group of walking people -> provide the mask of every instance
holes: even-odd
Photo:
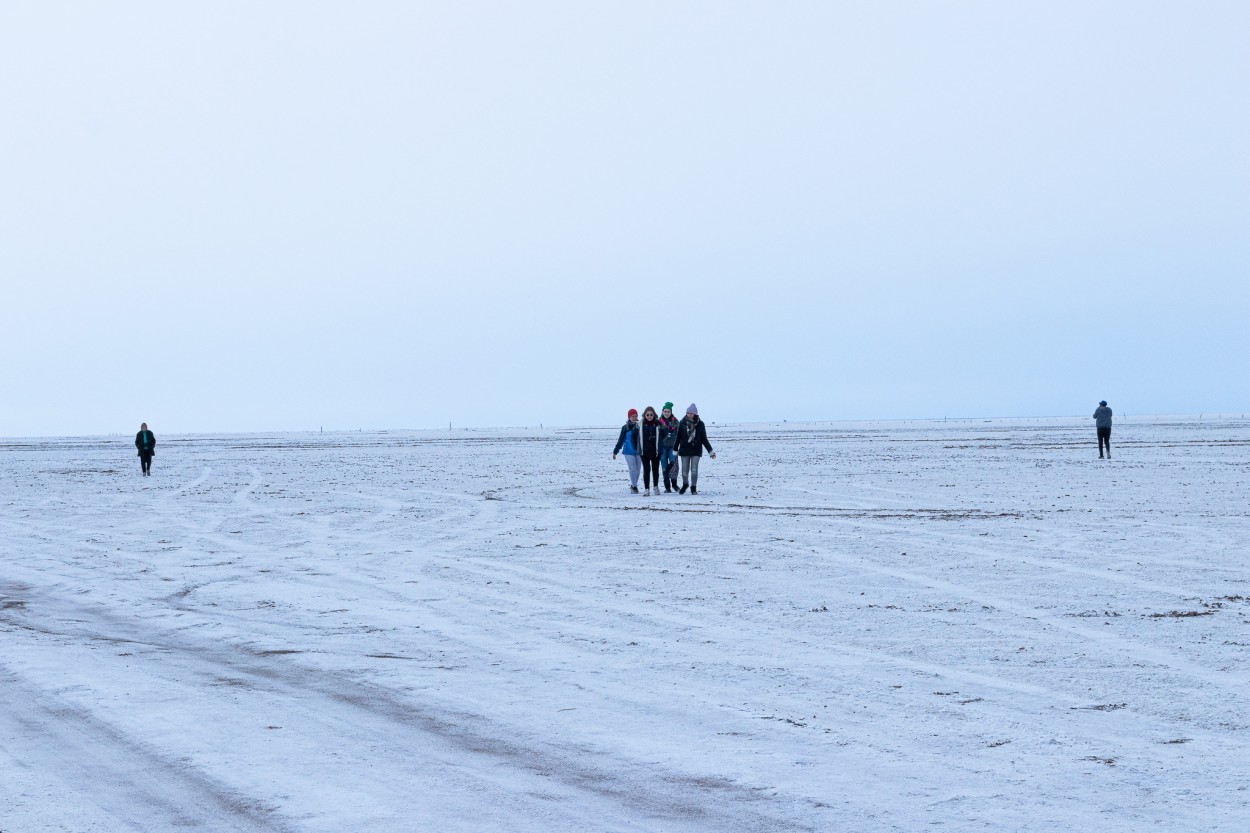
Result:
[[[681,421],[673,414],[673,402],[665,402],[659,415],[651,405],[645,408],[640,422],[638,411],[630,407],[613,451],[613,459],[623,453],[628,466],[631,493],[639,493],[638,481],[641,474],[646,495],[659,494],[662,481],[665,493],[673,492],[697,494],[700,461],[705,448],[713,460],[717,457],[708,439],[705,423],[701,420],[695,403],[690,404]],[[1093,414],[1096,424],[1100,457],[1110,457],[1110,438],[1113,412],[1104,399]],[[156,443],[154,435],[143,422],[135,439],[143,475],[149,476]],[[681,476],[680,488],[676,481]]]
[[[659,494],[662,480],[665,494],[675,492],[697,494],[699,463],[706,448],[711,459],[717,458],[707,437],[706,425],[700,418],[696,404],[691,403],[682,419],[673,416],[673,402],[665,402],[659,415],[651,405],[644,409],[641,420],[636,409],[630,408],[613,451],[612,459],[623,453],[628,466],[631,492],[639,493],[638,481],[641,472],[646,495]],[[681,476],[680,488],[676,481]]]

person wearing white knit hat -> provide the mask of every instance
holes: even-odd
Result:
[[[707,437],[706,426],[700,418],[696,404],[692,402],[687,409],[685,417],[678,426],[676,449],[681,461],[682,485],[678,492],[684,494],[689,487],[691,494],[697,494],[698,471],[703,449],[706,448],[711,458],[715,459],[716,455]]]

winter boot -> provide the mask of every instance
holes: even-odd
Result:
[[[685,494],[689,486],[685,483],[683,483],[679,490],[679,494]]]
[[[636,494],[640,493],[639,492],[639,488],[635,485],[631,485],[630,489],[631,493]]]

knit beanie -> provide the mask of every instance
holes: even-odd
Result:
[[[698,410],[695,403],[691,403],[689,407],[685,410],[688,415],[692,414],[697,416]]]
[[[638,411],[634,408],[630,408],[627,413],[627,417],[635,417],[638,415]]]
[[[673,403],[671,402],[665,402],[662,409],[667,409],[671,411],[673,408]]]
[[[1101,402],[1100,400],[1100,405],[1104,407],[1107,406],[1107,402],[1106,400],[1102,400]]]

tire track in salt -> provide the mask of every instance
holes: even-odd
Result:
[[[823,551],[826,557],[842,565],[903,581],[915,586],[941,590],[1011,614],[1021,619],[1041,622],[1111,651],[1159,666],[1175,670],[1219,688],[1231,696],[1244,699],[1247,695],[1246,685],[1250,678],[1237,679],[1232,675],[1219,674],[1162,648],[1150,648],[1115,635],[1091,629],[1045,612],[969,586],[924,574],[873,563],[865,559],[853,559],[827,549]],[[883,525],[836,520],[831,522],[862,528],[891,529]],[[805,543],[810,547],[822,543],[817,539],[810,537]],[[994,557],[1001,557],[1001,553],[993,553]]]
[[[848,558],[825,548],[825,555],[843,565],[904,581],[913,585],[946,591],[1009,613],[1023,619],[1039,621],[1082,638],[1087,641],[1148,662],[1173,669],[1216,686],[1239,698],[1246,698],[1246,679],[1230,679],[1164,649],[1147,647],[1116,636],[1089,629],[1031,607],[975,589],[970,586],[918,573],[880,565],[864,559]],[[903,529],[883,523],[866,520],[822,516],[822,522],[858,529],[871,529],[888,533],[904,532],[908,534],[941,538],[945,533],[936,533],[909,527]],[[1155,592],[1175,593],[1179,598],[1203,596],[1197,590],[1183,590],[1117,575],[1111,580],[1121,580],[1126,584]],[[959,551],[974,553],[991,560],[1001,558],[1003,553],[972,546]],[[1024,556],[1025,560],[1039,567],[1062,569],[1061,565],[1035,556]],[[1072,573],[1106,579],[1104,573],[1068,565]],[[820,547],[825,543],[813,537],[820,533],[812,531],[804,543],[810,548]],[[717,510],[702,507],[696,511],[713,512]]]
[[[769,812],[766,805],[782,803],[733,782],[665,771],[652,765],[589,754],[586,749],[565,748],[540,738],[519,736],[479,715],[421,704],[386,687],[362,682],[343,673],[303,667],[284,656],[193,640],[185,634],[140,627],[141,623],[97,606],[84,607],[37,590],[25,590],[22,605],[0,611],[0,622],[81,644],[91,642],[149,647],[159,672],[185,681],[229,675],[247,680],[248,687],[279,698],[290,723],[314,726],[322,715],[343,711],[350,715],[339,743],[356,748],[382,744],[420,760],[425,753],[449,767],[466,754],[509,772],[508,779],[523,778],[532,792],[550,792],[553,782],[577,798],[577,813],[587,815],[579,824],[628,823],[641,817],[662,820],[663,829],[693,831],[808,831],[812,828],[787,821],[785,813]],[[201,785],[182,783],[180,772],[166,770],[154,780],[168,795],[187,796],[192,800],[226,802],[248,824],[239,831],[286,830],[281,826],[260,827],[247,814],[256,814],[260,803],[215,786],[206,778]],[[123,748],[118,771],[126,771],[126,759],[142,753],[143,745],[110,730],[95,717],[81,712],[69,725],[85,725],[91,742],[83,751],[89,765]],[[120,778],[99,784],[106,794],[134,797],[154,814],[163,810]],[[513,790],[504,800],[530,805],[524,791]],[[464,798],[474,804],[481,802],[481,784]],[[23,703],[39,702],[38,691],[18,696]],[[421,770],[435,785],[440,781],[435,771]],[[159,754],[147,753],[147,764],[160,760]],[[328,729],[324,723],[315,729],[319,739]],[[26,620],[36,618],[43,624],[33,629]],[[46,732],[50,741],[57,741],[50,726]],[[131,663],[145,659],[135,651]],[[405,783],[414,773],[401,773]],[[91,748],[103,750],[93,758]]]
[[[169,830],[197,827],[224,833],[289,833],[295,829],[269,805],[230,788],[187,764],[171,759],[88,712],[31,683],[13,670],[0,664],[0,736],[7,744],[25,751],[21,766],[57,775],[56,794],[39,799],[81,807],[98,807],[105,816],[128,829]]]
[[[675,815],[679,817],[704,815],[707,811],[703,809],[697,809],[716,802],[698,801],[683,808],[679,807],[671,811],[663,809],[663,807],[647,809],[648,813],[659,813],[663,815]],[[489,501],[484,501],[479,497],[467,497],[463,500],[484,507],[484,511],[473,511],[470,517],[476,519],[474,526],[488,529],[489,525],[483,521],[482,516],[492,514],[495,506]],[[449,549],[458,549],[466,544],[465,527],[459,524],[454,531],[450,531],[446,537]],[[230,541],[223,536],[214,536],[226,544],[233,544],[234,548],[232,553],[237,556],[241,551],[254,550],[259,552],[268,549],[264,545]],[[691,790],[691,786],[684,781],[685,776],[673,774],[661,778],[662,782],[670,781],[678,785],[682,791]],[[151,640],[138,638],[135,634],[126,639],[140,644],[156,644],[167,650],[169,646],[167,641],[155,643]],[[573,780],[578,781],[589,780],[592,784],[602,779],[605,783],[619,777],[615,775],[601,779],[587,779],[578,774]],[[758,800],[758,796],[752,790],[736,787],[732,789],[742,789],[744,798],[753,801]],[[240,667],[236,664],[226,664],[236,676],[247,669]],[[763,824],[757,829],[771,829],[777,826],[779,821],[775,820],[767,824]],[[108,630],[113,636],[107,637],[108,640],[117,640],[116,634],[117,628],[109,626]],[[248,492],[244,490],[239,493],[239,502],[244,502],[248,500]],[[360,587],[370,589],[376,592],[376,586],[366,582],[360,582]],[[369,699],[375,701],[380,699],[378,692],[383,690],[379,689],[369,695]],[[210,614],[219,620],[222,616],[221,610],[215,610]],[[196,609],[194,605],[177,605],[186,611]],[[411,597],[403,594],[391,594],[402,597],[407,601],[411,601]],[[298,629],[298,625],[286,629],[293,634]],[[528,759],[533,757],[532,753],[526,752],[523,757]],[[597,791],[602,792],[604,788],[600,785],[593,788]],[[335,684],[334,688],[338,691],[342,688],[341,684]],[[719,785],[725,789],[731,789],[730,784]],[[333,584],[335,577],[328,577],[327,581]],[[206,611],[199,609],[195,612],[207,615]],[[252,676],[261,673],[252,668]],[[707,787],[699,787],[695,792],[703,791]],[[636,803],[638,799],[630,798],[631,803]],[[731,824],[725,829],[734,829]],[[44,628],[40,628],[45,632],[51,632]],[[465,652],[471,655],[473,650]],[[466,647],[473,648],[466,642]],[[708,782],[709,786],[715,782]],[[186,627],[185,622],[182,627]]]
[[[585,604],[586,594],[556,574],[539,572],[499,558],[466,558],[451,567],[479,579],[474,584],[458,583],[457,594],[473,601],[466,609],[506,608],[521,617],[558,609],[565,615],[559,622],[560,633],[533,632],[531,637],[543,639],[549,647],[544,650],[574,663],[580,656],[579,649],[568,642],[579,633],[584,641],[592,643],[606,632],[636,634],[640,625],[649,629],[653,640],[682,633],[698,634],[718,643],[742,645],[755,625],[717,625],[704,618],[666,609],[661,612],[640,613],[637,606],[615,605],[595,594],[593,610]],[[771,623],[762,642],[775,652],[777,639],[786,643],[787,668],[828,667],[830,656],[849,657],[868,665],[890,667],[1028,698],[1039,706],[1071,710],[1088,706],[1086,697],[1051,687],[931,661],[921,660],[878,649],[843,642],[813,641],[812,633]],[[1108,742],[1125,743],[1146,735],[1178,730],[1175,721],[1130,709],[1123,717],[1131,717],[1141,727],[1132,731],[1100,730],[1097,736]],[[512,585],[500,585],[500,580],[510,576]],[[529,612],[517,610],[519,604],[528,604]],[[731,700],[728,689],[722,699]],[[612,620],[605,624],[604,613]],[[767,654],[761,647],[761,659]]]
[[[193,480],[172,490],[171,495],[184,495],[194,489],[198,488],[207,482],[213,472],[210,466],[205,466],[197,477]]]

